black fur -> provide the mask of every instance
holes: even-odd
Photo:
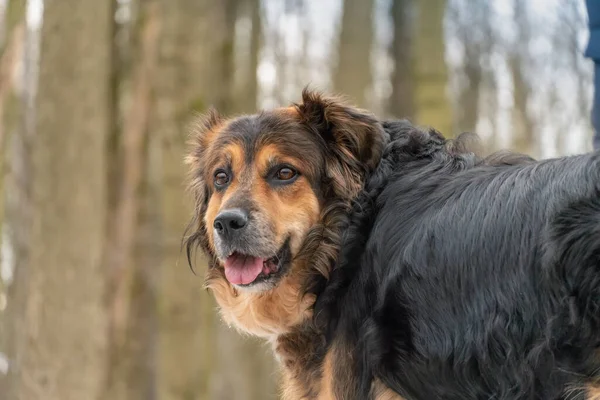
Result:
[[[480,159],[433,131],[421,131],[401,121],[383,123],[390,140],[378,169],[368,178],[364,192],[357,198],[350,227],[346,232],[337,266],[315,306],[315,322],[327,332],[328,341],[335,350],[336,391],[339,399],[369,399],[373,379],[377,379],[409,400],[451,399],[546,400],[583,398],[583,386],[600,376],[600,153],[536,162],[527,157],[506,153]]]

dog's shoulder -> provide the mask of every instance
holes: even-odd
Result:
[[[397,391],[413,389],[415,393],[436,396],[442,387],[449,398],[459,398],[466,389],[483,397],[492,391],[530,393],[534,384],[529,373],[523,373],[520,357],[530,351],[522,344],[538,340],[547,305],[533,290],[540,277],[540,249],[549,216],[576,198],[589,198],[600,184],[597,154],[551,160],[537,161],[525,155],[504,151],[483,158],[473,151],[467,135],[449,141],[435,131],[417,128],[405,121],[383,123],[389,138],[380,165],[368,179],[364,190],[356,200],[349,229],[345,232],[339,260],[325,291],[317,303],[317,315],[321,314],[329,325],[330,336],[343,343],[359,343],[348,351],[366,358],[356,376],[371,376],[377,369]],[[410,359],[439,360],[439,375],[436,385],[420,386],[432,370]],[[484,369],[463,369],[463,375],[455,375],[450,360],[467,365],[482,357],[488,360]],[[491,336],[499,348],[510,349],[514,357],[485,348]],[[557,375],[550,392],[556,391],[568,378]],[[518,315],[518,323],[502,320],[502,316]],[[357,383],[359,390],[368,387],[367,381]],[[485,383],[487,379],[495,382],[492,389]],[[548,349],[539,348],[541,358]]]
[[[443,388],[448,398],[461,398],[459,392],[466,389],[483,397],[488,393],[532,393],[536,384],[528,378],[540,372],[539,365],[552,369],[554,365],[547,347],[528,348],[525,344],[540,341],[554,289],[552,282],[547,283],[547,297],[539,297],[536,287],[544,279],[541,254],[545,247],[563,248],[557,240],[548,243],[548,228],[568,229],[568,235],[559,235],[565,242],[580,234],[582,245],[597,249],[597,241],[584,236],[597,232],[600,204],[600,171],[597,153],[550,160],[536,161],[526,156],[505,152],[483,158],[449,150],[447,141],[441,149],[434,139],[434,152],[421,151],[421,156],[398,163],[375,200],[377,206],[362,256],[346,262],[354,265],[365,289],[373,292],[350,298],[355,303],[371,301],[372,311],[367,339],[371,363],[380,366],[389,383],[403,376],[394,388],[413,388],[415,392],[436,397],[435,387]],[[432,371],[417,362],[406,361],[413,359],[440,360],[436,385],[419,386]],[[464,368],[461,375],[453,375],[453,362],[466,365],[479,359],[486,359],[486,365],[473,370]],[[569,377],[557,374],[544,390],[556,394]],[[525,367],[531,369],[523,373],[522,357],[541,357]],[[575,257],[581,261],[582,255],[589,254],[581,250]],[[513,357],[497,349],[509,349]],[[485,347],[492,340],[496,348]],[[487,380],[495,382],[491,388],[486,385]]]

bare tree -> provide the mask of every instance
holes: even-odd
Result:
[[[338,60],[333,76],[333,89],[344,94],[358,106],[368,107],[368,92],[372,83],[372,74],[370,61],[371,49],[373,41],[373,14],[374,0],[344,0],[343,5],[343,12],[338,47]]]
[[[189,0],[161,0],[162,31],[157,69],[160,77],[156,84],[149,135],[159,140],[161,169],[156,181],[160,187],[159,211],[162,234],[160,275],[158,279],[160,295],[159,311],[159,331],[157,357],[159,368],[157,375],[158,397],[168,399],[206,398],[212,370],[214,316],[209,296],[202,290],[202,277],[195,277],[185,266],[185,261],[181,259],[180,246],[181,235],[191,214],[191,207],[183,194],[185,170],[182,162],[187,135],[185,121],[193,110],[202,110],[213,102],[221,103],[218,93],[224,92],[222,74],[222,53],[228,41],[225,2],[217,2]]]
[[[158,4],[155,0],[142,0],[130,5],[137,15],[135,27],[131,31],[131,42],[128,49],[132,54],[130,76],[126,75],[124,65],[114,62],[120,83],[127,82],[126,89],[121,91],[125,100],[123,124],[116,136],[118,147],[113,149],[110,155],[113,165],[119,165],[120,173],[110,174],[114,201],[109,207],[109,226],[106,253],[109,272],[109,330],[110,362],[108,370],[108,381],[106,398],[116,399],[155,399],[155,386],[154,349],[156,345],[156,295],[153,285],[149,283],[156,274],[156,265],[148,265],[148,260],[137,257],[137,247],[145,242],[147,236],[141,236],[140,210],[144,209],[145,198],[142,186],[146,173],[146,145],[150,110],[152,86],[156,79],[155,75],[160,27]]]
[[[527,75],[529,51],[529,44],[531,40],[531,35],[526,4],[525,0],[514,0],[513,5],[517,33],[516,37],[518,38],[509,57],[509,65],[513,82],[513,113],[512,118],[514,137],[514,147],[520,151],[529,154],[534,154],[535,150],[534,121],[530,113],[529,104],[532,90],[531,85],[531,81]]]
[[[156,194],[162,235],[160,275],[157,279],[160,298],[158,305],[159,330],[157,356],[158,369],[157,373],[158,397],[166,399],[212,399],[216,398],[269,399],[268,387],[261,387],[260,381],[249,382],[263,363],[255,359],[245,364],[245,356],[238,355],[237,364],[229,357],[217,352],[224,337],[219,337],[221,329],[217,324],[214,300],[202,287],[203,268],[198,268],[196,277],[187,268],[181,253],[181,236],[191,216],[191,205],[183,194],[185,171],[181,156],[186,153],[187,123],[193,111],[205,111],[211,104],[224,112],[234,111],[235,104],[232,100],[233,54],[234,27],[237,3],[232,0],[217,2],[205,0],[163,0],[161,4],[162,29],[157,68],[159,78],[156,82],[149,136],[149,165],[155,160],[160,163],[161,169],[151,171],[146,190]],[[225,393],[219,392],[214,379],[221,375],[229,384]],[[242,339],[237,335],[229,335],[226,348],[240,348],[238,344]],[[197,265],[205,267],[206,263],[198,260]],[[222,365],[223,358],[231,362]]]
[[[253,112],[256,110],[258,95],[258,85],[257,74],[261,44],[262,30],[261,5],[259,0],[240,0],[237,7],[238,13],[237,18],[245,21],[249,26],[249,35],[245,39],[245,47],[244,56],[241,63],[234,66],[234,71],[239,78],[235,93],[231,93],[231,97],[237,112]]]
[[[420,124],[424,124],[434,126],[446,135],[450,135],[452,131],[452,114],[447,93],[448,72],[445,59],[444,24],[444,17],[446,5],[446,0],[419,0],[418,5],[415,39],[415,72],[414,81],[415,87],[416,121]]]
[[[23,138],[16,135],[22,134],[20,121],[22,100],[21,93],[18,89],[20,83],[17,74],[19,64],[23,59],[23,54],[25,38],[25,16],[26,4],[24,0],[10,0],[6,5],[4,20],[4,32],[0,62],[0,271],[4,271],[0,276],[0,355],[10,367],[10,359],[14,357],[15,326],[17,325],[18,313],[13,304],[15,291],[10,289],[10,285],[14,279],[14,261],[17,249],[23,242],[16,244],[17,238],[12,228],[20,223],[18,213],[14,206],[19,203],[16,199],[22,194],[15,182],[15,171],[11,171],[13,165],[18,154],[12,151],[13,145]],[[9,393],[9,370],[0,372],[0,393]]]
[[[273,398],[276,393],[275,378],[274,373],[275,369],[274,360],[270,352],[256,339],[243,337],[237,332],[220,321],[215,321],[214,347],[216,351],[213,368],[217,372],[213,376],[210,383],[208,398],[225,400],[230,399],[265,399]],[[234,9],[229,11],[236,14],[234,18],[250,18],[251,24],[247,58],[243,62],[230,65],[225,71],[240,72],[243,77],[240,90],[229,94],[221,106],[220,112],[231,113],[255,112],[257,105],[257,70],[260,47],[261,27],[260,4],[259,0],[243,0],[233,2]],[[286,65],[280,65],[282,75],[287,65],[291,64],[290,59],[282,59]],[[224,63],[231,63],[233,59],[225,58]],[[233,25],[234,21],[230,19],[229,23]]]
[[[4,155],[5,145],[8,141],[7,134],[15,123],[15,116],[11,109],[14,107],[15,95],[15,71],[23,51],[23,44],[25,32],[25,16],[26,2],[23,0],[10,0],[7,4],[7,8],[5,14],[5,25],[6,31],[0,57],[0,122],[0,150]],[[7,110],[10,115],[5,115]]]
[[[414,65],[413,50],[413,42],[414,38],[413,31],[414,27],[412,23],[415,5],[413,0],[392,0],[391,13],[394,32],[391,47],[391,52],[394,63],[394,69],[391,80],[392,86],[392,93],[388,105],[388,112],[390,115],[412,119],[415,112],[413,78],[413,69]]]
[[[46,2],[44,8],[44,22],[42,30],[40,81],[37,102],[36,138],[31,147],[33,164],[32,177],[32,226],[30,244],[30,255],[26,266],[27,285],[22,344],[16,367],[16,399],[101,399],[106,372],[107,350],[106,336],[107,320],[104,304],[106,274],[102,265],[106,222],[106,140],[112,114],[110,102],[111,46],[110,36],[114,12],[110,2],[84,2],[72,0]]]
[[[475,2],[470,7],[455,11],[460,17],[457,22],[458,36],[463,45],[464,51],[463,56],[462,75],[463,79],[458,98],[457,123],[457,131],[461,132],[464,131],[475,132],[476,126],[479,115],[479,107],[481,88],[483,76],[483,69],[482,64],[483,58],[484,46],[490,43],[484,43],[484,37],[482,33],[486,29],[483,25],[489,23],[489,15],[486,17],[484,9],[490,7],[483,2]]]

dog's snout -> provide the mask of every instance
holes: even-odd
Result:
[[[230,238],[244,229],[248,222],[248,216],[245,211],[238,209],[231,209],[229,210],[225,210],[218,214],[214,221],[213,227],[219,235],[226,239]]]

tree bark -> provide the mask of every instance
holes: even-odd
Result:
[[[513,84],[513,108],[512,119],[514,136],[513,139],[515,149],[526,154],[536,155],[534,131],[535,127],[535,123],[529,111],[529,101],[531,94],[530,84],[526,76],[527,60],[529,53],[528,45],[531,39],[531,33],[528,25],[526,3],[522,0],[514,0],[513,6],[517,29],[517,36],[518,40],[512,53],[509,57],[509,65],[512,76]]]
[[[370,55],[373,41],[373,16],[374,0],[345,0],[343,4],[343,12],[340,36],[338,46],[338,61],[333,77],[333,89],[346,96],[355,104],[361,107],[368,107],[369,92],[372,82],[372,76]]]
[[[155,228],[150,222],[149,193],[143,187],[146,180],[146,148],[152,88],[155,78],[160,22],[158,3],[153,0],[142,0],[136,3],[139,23],[134,31],[134,39],[127,48],[133,55],[133,66],[130,76],[126,76],[121,64],[118,69],[120,80],[130,83],[122,96],[125,100],[122,130],[115,135],[120,147],[113,149],[111,156],[114,163],[120,165],[120,173],[112,178],[115,202],[109,209],[108,245],[106,251],[109,275],[109,348],[110,360],[106,398],[113,400],[139,399],[150,400],[155,398],[155,354],[157,324],[156,319],[156,295],[154,285],[157,265],[152,247],[156,245],[157,229],[147,229],[149,225]],[[146,257],[148,253],[153,254],[153,259]]]
[[[192,207],[183,191],[185,171],[182,161],[187,137],[186,124],[193,111],[203,112],[212,104],[223,113],[254,110],[256,95],[251,88],[242,105],[235,97],[230,86],[233,76],[234,66],[233,47],[236,4],[231,0],[216,2],[205,0],[166,0],[162,2],[163,31],[159,54],[159,70],[150,136],[159,138],[162,145],[161,157],[162,173],[160,188],[162,239],[162,264],[158,280],[160,293],[159,305],[158,394],[160,399],[176,400],[199,399],[269,399],[275,395],[271,379],[273,375],[264,350],[255,344],[245,345],[243,337],[220,326],[213,296],[202,289],[206,261],[199,254],[196,264],[196,277],[189,271],[181,251],[180,238],[191,216]]]
[[[415,82],[416,122],[420,124],[434,127],[446,135],[452,135],[452,114],[447,92],[448,73],[444,55],[445,51],[444,32],[443,28],[446,0],[419,0],[418,5],[417,26],[415,36]]]
[[[235,70],[240,71],[240,78],[235,91],[231,98],[234,102],[236,112],[245,112],[250,113],[256,111],[258,91],[257,71],[258,67],[262,33],[262,24],[260,4],[260,0],[240,0],[237,8],[242,18],[249,20],[251,24],[249,38],[245,38],[247,47],[247,53],[243,59],[241,65],[235,65]]]
[[[191,216],[192,208],[184,191],[185,168],[182,161],[186,150],[185,142],[187,138],[186,123],[193,110],[202,111],[212,104],[221,105],[229,94],[227,82],[224,78],[223,53],[227,50],[231,51],[231,38],[227,31],[225,1],[219,2],[204,0],[161,0],[162,34],[159,49],[158,71],[150,132],[150,137],[158,138],[161,148],[160,161],[162,165],[159,178],[160,202],[159,209],[162,229],[161,248],[162,259],[159,280],[159,319],[157,391],[159,399],[172,400],[209,399],[207,395],[216,355],[213,350],[215,341],[214,326],[216,319],[214,302],[207,292],[203,290],[202,270],[198,269],[198,276],[194,276],[187,267],[181,252],[180,239]]]
[[[102,264],[106,224],[106,140],[112,114],[110,100],[112,5],[107,1],[85,2],[77,0],[45,1],[37,107],[36,137],[32,145],[32,226],[27,274],[27,294],[24,317],[23,346],[19,348],[21,362],[16,373],[16,398],[26,400],[62,400],[101,399],[105,378],[107,355],[107,317],[104,303],[106,275]]]
[[[415,108],[414,101],[414,89],[412,80],[414,64],[412,42],[414,39],[412,21],[412,17],[414,5],[414,0],[394,0],[391,7],[391,11],[394,33],[391,46],[391,55],[394,62],[394,70],[391,77],[392,93],[388,103],[388,114],[392,116],[411,119],[414,117]]]
[[[18,91],[18,83],[17,67],[23,59],[23,53],[25,38],[25,0],[11,0],[7,3],[4,18],[4,31],[2,53],[0,59],[0,272],[0,338],[0,356],[8,363],[7,370],[0,372],[0,393],[9,394],[10,387],[9,382],[11,360],[14,356],[14,329],[18,316],[13,306],[14,296],[10,286],[14,283],[15,236],[11,231],[12,225],[16,222],[14,216],[9,217],[10,208],[14,204],[13,200],[18,194],[10,167],[15,157],[12,151],[12,146],[20,126],[19,119],[21,111],[20,97]]]
[[[218,320],[215,320],[215,332],[214,336],[215,356],[213,368],[215,372],[211,379],[209,389],[208,398],[212,400],[227,400],[231,399],[248,400],[258,400],[275,398],[277,391],[274,379],[275,362],[270,350],[255,338],[242,337],[239,333]],[[237,10],[229,9],[229,13],[242,10],[251,14],[252,26],[250,41],[248,63],[243,65],[236,65],[228,71],[241,69],[245,72],[244,86],[239,95],[231,93],[221,106],[220,111],[226,114],[249,113],[256,113],[258,83],[256,74],[259,58],[261,29],[260,4],[259,0],[244,0],[239,3],[233,2]],[[232,30],[235,22],[230,14],[228,20]]]
[[[454,10],[454,14],[463,14],[458,23],[458,35],[464,47],[464,61],[461,69],[465,77],[463,84],[459,89],[458,102],[456,111],[457,117],[457,132],[475,132],[480,115],[480,101],[484,84],[485,73],[483,65],[491,52],[490,48],[493,44],[491,40],[490,13],[490,6],[483,1],[473,5],[467,10]],[[473,21],[477,22],[477,26],[473,27]]]

